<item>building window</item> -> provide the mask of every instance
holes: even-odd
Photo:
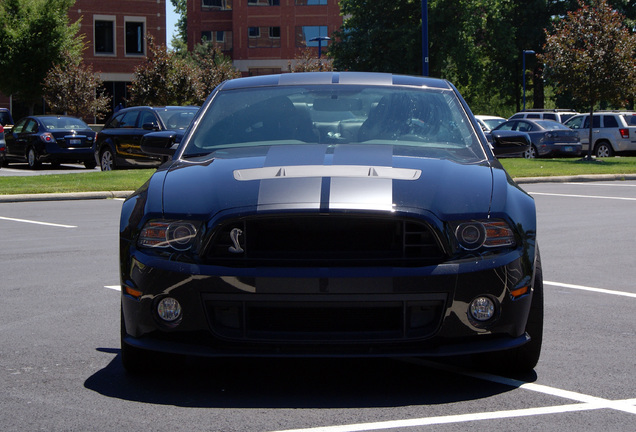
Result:
[[[248,6],[279,6],[280,4],[280,0],[248,0]]]
[[[202,0],[202,9],[228,10],[232,10],[232,6],[233,0]]]
[[[96,15],[94,18],[94,50],[95,54],[115,55],[115,16],[100,16]]]
[[[309,41],[312,39],[319,37],[328,37],[328,26],[297,26],[296,29],[296,47],[319,47],[318,41]],[[321,41],[321,47],[326,47],[329,41],[325,40]]]
[[[232,31],[201,31],[201,38],[202,42],[211,42],[216,47],[223,51],[228,51],[232,49]],[[258,27],[255,28],[258,29]]]
[[[327,5],[327,0],[295,0],[295,4],[298,5]]]
[[[280,37],[280,27],[248,27],[248,34],[249,38],[248,43],[248,48],[278,48],[281,46]]]
[[[145,55],[145,17],[140,18],[138,17],[133,18],[127,17],[125,20],[125,53],[128,55]]]

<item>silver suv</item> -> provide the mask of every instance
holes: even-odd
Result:
[[[570,118],[575,115],[580,113],[571,110],[565,109],[554,109],[550,110],[542,109],[531,109],[525,111],[519,112],[510,117],[509,120],[522,119],[538,119],[553,120],[558,122],[563,123]]]
[[[593,134],[593,154],[598,157],[608,157],[612,156],[618,152],[636,151],[636,112],[618,111],[599,111],[594,113],[593,118],[592,130]],[[581,114],[573,117],[566,121],[565,125],[576,131],[580,139],[584,153],[588,151],[589,145],[589,114]]]

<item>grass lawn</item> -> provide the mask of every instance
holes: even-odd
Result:
[[[96,172],[76,174],[62,174],[27,176],[12,176],[0,177],[0,194],[64,193],[77,192],[134,190],[141,186],[153,173],[155,169],[138,169],[134,170],[122,170],[106,172]],[[590,161],[583,161],[579,158],[559,159],[542,159],[528,160],[521,158],[504,158],[500,161],[513,178],[528,177],[603,174],[636,174],[636,157],[614,157]]]

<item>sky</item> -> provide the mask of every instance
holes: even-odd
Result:
[[[166,38],[167,46],[171,49],[171,43],[173,35],[176,29],[175,30],[176,23],[178,19],[178,15],[175,11],[171,1],[170,0],[166,0],[166,22],[167,20],[166,29]]]

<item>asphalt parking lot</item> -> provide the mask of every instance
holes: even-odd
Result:
[[[129,377],[121,368],[119,356],[119,311],[117,237],[121,200],[111,200],[0,203],[1,316],[0,327],[0,421],[4,430],[128,430],[309,431],[536,430],[621,431],[634,430],[636,407],[636,323],[633,318],[636,302],[635,234],[636,181],[523,184],[523,188],[536,198],[539,221],[539,239],[545,276],[546,320],[544,350],[534,375],[519,377],[502,377],[478,373],[462,365],[421,359],[397,360],[262,360],[194,361],[183,371],[167,370],[150,377]]]

